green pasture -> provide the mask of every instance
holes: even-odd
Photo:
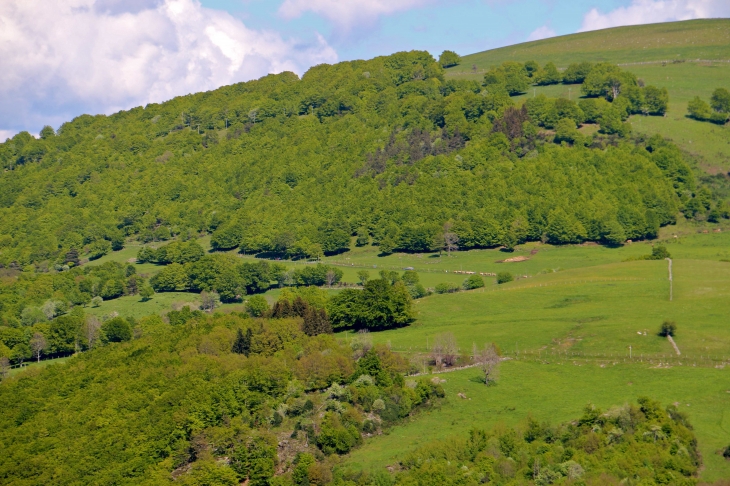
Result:
[[[730,477],[730,463],[717,452],[730,442],[730,386],[727,369],[684,367],[658,369],[644,364],[599,366],[562,360],[548,364],[532,362],[510,361],[503,363],[499,382],[494,386],[487,387],[478,381],[480,372],[472,369],[438,375],[445,380],[446,402],[438,408],[420,414],[383,435],[369,439],[346,459],[342,467],[358,470],[372,470],[394,464],[407,453],[429,442],[457,435],[463,437],[473,427],[486,428],[501,424],[514,427],[530,415],[539,420],[555,424],[580,417],[584,406],[591,403],[604,409],[636,400],[640,396],[651,396],[666,405],[677,402],[688,413],[697,433],[705,467],[701,479],[709,481]],[[458,393],[464,394],[467,398],[459,398]]]
[[[463,56],[461,64],[448,70],[453,74],[470,72],[474,64],[482,70],[506,61],[514,61],[525,62],[529,60],[535,60],[541,63],[552,61],[559,67],[564,67],[573,62],[590,61],[594,62],[633,63],[652,61],[708,59],[730,59],[730,19],[710,19],[623,27],[574,34],[518,44]]]
[[[730,442],[730,381],[727,367],[730,360],[730,329],[726,323],[730,310],[730,263],[719,261],[728,257],[729,233],[698,233],[691,225],[682,224],[670,231],[667,227],[662,235],[673,257],[673,302],[669,301],[668,261],[625,260],[648,252],[649,244],[637,243],[616,249],[593,246],[571,246],[527,245],[521,251],[532,259],[518,264],[497,264],[523,268],[533,276],[507,284],[468,292],[431,296],[417,302],[418,322],[406,328],[371,334],[375,342],[389,343],[393,349],[409,354],[419,364],[438,333],[453,332],[462,353],[469,355],[473,346],[495,341],[510,359],[503,364],[499,384],[489,388],[478,382],[479,370],[471,369],[441,374],[448,399],[444,405],[414,418],[384,435],[370,439],[347,459],[343,467],[368,470],[394,464],[408,452],[428,442],[466,433],[470,427],[490,427],[498,424],[515,425],[530,415],[555,423],[580,417],[583,406],[590,402],[604,408],[636,400],[637,396],[648,395],[666,404],[678,402],[688,411],[697,433],[705,467],[702,480],[711,481],[730,476],[730,464],[717,453]],[[678,331],[675,340],[683,355],[677,356],[668,341],[656,334],[664,319],[677,321]],[[490,250],[455,254],[453,260],[486,265],[500,252]],[[553,273],[538,273],[533,270],[553,265],[564,269]],[[540,251],[530,256],[530,248],[538,247]]]
[[[60,358],[51,359],[43,360],[38,362],[33,360],[29,360],[23,363],[23,367],[19,368],[12,368],[10,371],[10,376],[12,376],[22,372],[33,370],[39,370],[44,368],[50,365],[62,364],[72,357],[62,357]]]
[[[447,295],[436,295],[422,299],[415,304],[418,311],[418,321],[409,327],[373,334],[375,341],[389,342],[395,350],[413,353],[426,351],[426,345],[433,344],[435,335],[445,332],[453,332],[462,351],[469,353],[474,343],[480,346],[487,342],[496,342],[506,353],[567,351],[588,356],[602,355],[628,358],[630,345],[634,356],[673,356],[673,351],[667,340],[656,335],[663,320],[675,320],[679,328],[675,341],[685,356],[693,358],[710,355],[730,357],[730,334],[726,318],[730,311],[730,264],[703,260],[674,260],[674,300],[669,302],[668,266],[666,261],[637,261],[611,264],[541,275],[499,286]]]

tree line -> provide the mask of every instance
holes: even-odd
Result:
[[[709,104],[698,96],[692,99],[688,104],[688,116],[696,120],[703,121],[708,121],[720,125],[725,125],[730,117],[730,92],[724,88],[717,88],[711,96]]]

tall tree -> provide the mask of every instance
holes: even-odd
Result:
[[[246,329],[245,333],[239,328],[237,331],[236,338],[232,347],[232,352],[235,353],[244,355],[249,356],[251,348],[252,336],[252,332],[250,328]]]
[[[498,350],[495,344],[485,344],[478,354],[478,361],[481,370],[484,376],[484,383],[487,385],[496,381],[498,377],[499,367],[501,360]]]
[[[730,113],[730,91],[724,88],[717,88],[713,93],[711,99],[711,106],[714,111],[721,113]]]
[[[44,350],[48,347],[48,343],[45,337],[42,333],[36,332],[29,341],[30,347],[38,362],[40,361],[40,357]]]

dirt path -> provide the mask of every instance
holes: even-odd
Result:
[[[673,299],[673,280],[672,267],[672,263],[673,263],[671,258],[665,258],[668,262],[669,280],[670,287],[670,291],[669,300],[672,301]]]
[[[667,338],[673,347],[677,355],[681,355],[681,353],[678,347],[673,339],[671,335],[667,335]]]

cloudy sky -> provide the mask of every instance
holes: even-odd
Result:
[[[730,17],[730,0],[243,0],[0,0],[0,141],[24,129],[36,134],[44,124],[56,127],[81,113],[110,113],[140,105],[287,70],[301,74],[312,65],[381,55],[401,50],[426,49],[435,55],[448,48],[463,54],[541,38],[615,26],[697,18]]]

